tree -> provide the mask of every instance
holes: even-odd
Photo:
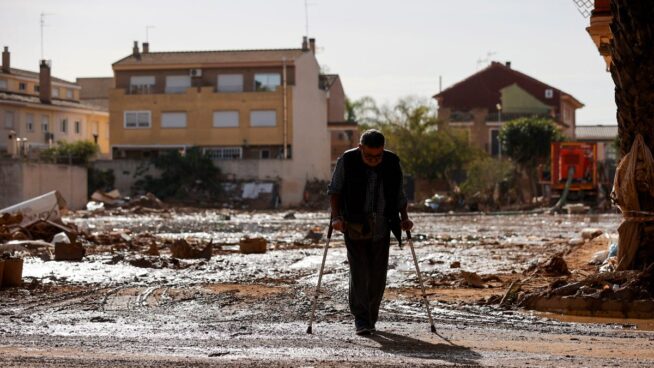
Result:
[[[86,165],[99,151],[98,145],[90,141],[76,141],[72,143],[68,143],[64,141],[59,141],[56,145],[41,152],[40,157],[45,161],[55,163],[69,163]]]
[[[479,152],[470,145],[466,133],[462,131],[443,129],[439,130],[434,107],[427,102],[412,98],[403,98],[393,107],[384,106],[380,111],[379,123],[375,126],[383,132],[387,139],[387,147],[397,153],[402,159],[402,164],[405,172],[413,175],[417,178],[430,179],[446,179],[452,184],[454,173],[464,169],[465,165],[479,155]]]
[[[501,129],[499,134],[502,150],[509,157],[526,173],[530,183],[532,196],[537,193],[537,185],[536,169],[539,164],[545,164],[549,156],[551,142],[562,140],[562,134],[553,122],[548,119],[533,117],[526,117],[507,122]]]
[[[483,156],[469,163],[467,170],[467,177],[461,186],[461,190],[465,197],[470,202],[476,201],[480,204],[491,205],[494,207],[501,205],[502,193],[502,189],[507,189],[512,183],[514,179],[513,175],[515,170],[511,162],[507,160],[500,160],[487,156]]]
[[[164,199],[174,199],[187,202],[208,201],[213,200],[220,192],[220,170],[213,163],[210,157],[199,148],[194,147],[187,150],[183,155],[178,151],[167,152],[153,158],[151,162],[157,169],[161,170],[161,174],[158,178],[148,175],[136,182],[134,189],[138,191],[145,191],[154,193],[158,197]]]
[[[367,129],[371,127],[379,124],[380,110],[373,98],[369,96],[365,96],[357,100],[352,100],[346,97],[346,120],[352,122],[357,122],[363,129]]]
[[[654,8],[651,0],[611,0],[612,21],[611,26],[612,39],[609,47],[612,61],[610,69],[615,85],[615,95],[620,143],[622,156],[629,152],[637,135],[642,135],[645,144],[651,153],[654,147],[654,79],[650,76],[654,75]],[[618,230],[620,237],[620,245],[618,254],[619,270],[638,268],[653,261],[650,240],[654,235],[651,223],[624,221]],[[654,211],[654,197],[646,190],[638,190],[630,195],[637,196],[638,208],[628,208],[628,210],[644,211],[645,213]],[[625,179],[636,183],[635,188],[653,188],[654,183],[633,176]],[[625,257],[625,254],[633,252],[634,257]]]

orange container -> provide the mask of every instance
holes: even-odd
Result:
[[[21,286],[22,284],[23,258],[12,258],[4,260],[4,268],[3,272],[2,285],[5,287],[12,287]]]

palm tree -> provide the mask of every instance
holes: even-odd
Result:
[[[654,5],[651,0],[611,0],[611,7],[613,18],[611,29],[613,36],[611,45],[612,65],[610,69],[615,85],[615,97],[618,110],[617,115],[622,154],[628,152],[637,133],[641,134],[651,151],[654,147]]]
[[[618,110],[617,115],[620,145],[622,156],[629,151],[637,134],[641,135],[650,151],[654,151],[654,9],[652,0],[611,0],[612,23],[610,28],[613,36],[610,46],[612,64],[610,69],[615,85],[615,97]],[[629,249],[636,248],[632,256],[625,257],[617,269],[630,269],[639,268],[654,261],[654,256],[651,251],[650,241],[654,238],[654,227],[649,223],[638,223],[625,221],[618,230],[620,234],[620,244],[619,259]],[[638,192],[638,204],[641,211],[654,212],[654,197],[647,192]],[[651,187],[654,183],[644,183]]]

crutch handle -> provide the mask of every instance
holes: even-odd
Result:
[[[332,221],[331,217],[330,219],[328,229],[327,238],[331,238],[333,230]]]

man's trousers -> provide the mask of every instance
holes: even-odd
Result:
[[[357,325],[364,325],[370,328],[374,327],[377,320],[380,305],[385,289],[387,269],[388,267],[390,235],[380,240],[354,240],[345,235],[345,242],[350,270],[349,301],[350,310],[355,319]]]

